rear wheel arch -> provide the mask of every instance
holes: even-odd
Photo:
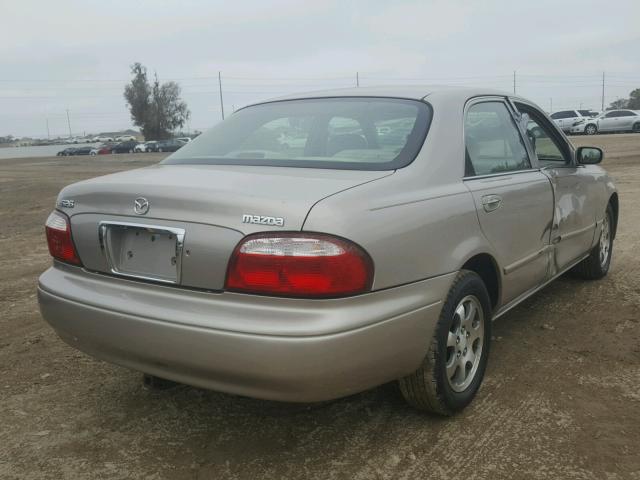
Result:
[[[465,262],[461,269],[472,271],[479,275],[484,283],[490,298],[492,308],[494,311],[498,308],[501,290],[501,285],[498,265],[493,256],[487,253],[481,253],[473,256]]]

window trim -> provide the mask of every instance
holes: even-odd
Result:
[[[558,143],[565,148],[558,147],[561,151],[561,153],[568,154],[568,161],[561,165],[541,165],[536,153],[533,149],[526,135],[525,145],[535,159],[537,164],[540,169],[551,168],[573,168],[576,166],[575,157],[575,151],[572,145],[566,138],[554,121],[549,119],[545,113],[532,103],[520,98],[510,98],[517,113],[521,115],[517,107],[518,103],[533,111],[538,114],[543,125],[547,127],[552,138]],[[521,124],[518,122],[519,129],[523,134]],[[539,125],[541,123],[536,120]]]
[[[462,123],[463,164],[463,173],[462,180],[484,179],[494,177],[525,173],[540,170],[536,157],[532,157],[528,144],[523,137],[521,129],[519,127],[519,123],[514,111],[510,98],[501,96],[491,95],[468,98],[463,110]],[[507,171],[478,175],[467,175],[466,162],[466,129],[465,127],[468,110],[475,105],[480,103],[502,103],[505,107],[524,146],[530,166],[526,169]]]

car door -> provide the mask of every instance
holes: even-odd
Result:
[[[598,126],[599,131],[603,132],[604,131],[614,131],[618,129],[620,111],[610,111],[603,116],[600,120]]]
[[[620,130],[632,130],[633,123],[639,118],[632,112],[630,111],[621,111],[618,118],[619,126]]]
[[[565,126],[567,127],[562,131],[569,132],[570,132],[574,125],[575,126],[582,118],[581,116],[577,111],[573,110],[569,113],[570,117],[569,117],[565,120],[566,122]]]
[[[575,164],[573,147],[536,106],[515,101],[515,105],[522,116],[521,125],[526,125],[527,131],[536,131],[537,137],[527,134],[527,144],[542,171],[551,180],[554,196],[554,213],[551,231],[551,243],[553,247],[553,260],[550,273],[554,275],[569,268],[589,253],[593,243],[596,224],[596,202],[599,197],[597,184],[594,176],[587,173],[584,166]]]
[[[565,131],[569,129],[571,124],[569,120],[573,117],[573,113],[569,111],[562,111],[556,113],[555,122],[556,124],[561,130]]]
[[[564,111],[559,111],[561,112],[555,112],[550,115],[550,117],[558,127],[562,129],[563,121],[563,117]]]
[[[481,228],[492,247],[502,275],[502,303],[506,304],[538,286],[548,278],[548,256],[553,210],[553,195],[550,181],[531,160],[520,132],[514,120],[513,112],[505,99],[498,97],[476,98],[466,106],[464,122],[466,158],[465,184],[473,196]]]

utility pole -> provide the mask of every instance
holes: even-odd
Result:
[[[48,118],[46,118],[47,135],[47,139],[50,140],[50,134]]]
[[[360,86],[359,81],[359,72],[356,72],[356,87],[359,87]]]
[[[516,94],[516,72],[514,69],[513,74],[513,93]]]
[[[69,134],[69,138],[73,137],[72,136],[72,132],[71,129],[69,113],[69,109],[66,109],[67,118],[68,122]]]
[[[219,83],[219,87],[220,103],[222,120],[224,120],[224,108],[223,101],[222,88],[221,77],[221,73],[219,70],[218,75]]]
[[[604,108],[605,102],[605,72],[603,72],[602,75],[602,90],[601,107],[601,111],[604,111],[605,107]]]

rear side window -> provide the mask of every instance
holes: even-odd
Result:
[[[253,165],[364,170],[391,170],[409,165],[417,155],[426,137],[432,114],[430,106],[422,101],[389,98],[342,97],[283,101],[261,104],[241,109],[212,129],[187,144],[163,162],[167,164],[198,164]]]
[[[531,167],[525,146],[517,128],[509,111],[504,102],[480,102],[469,107],[465,118],[466,176],[483,175],[527,169]]]
[[[573,111],[562,111],[552,114],[551,117],[553,119],[563,119],[572,118],[576,117],[576,113]]]

